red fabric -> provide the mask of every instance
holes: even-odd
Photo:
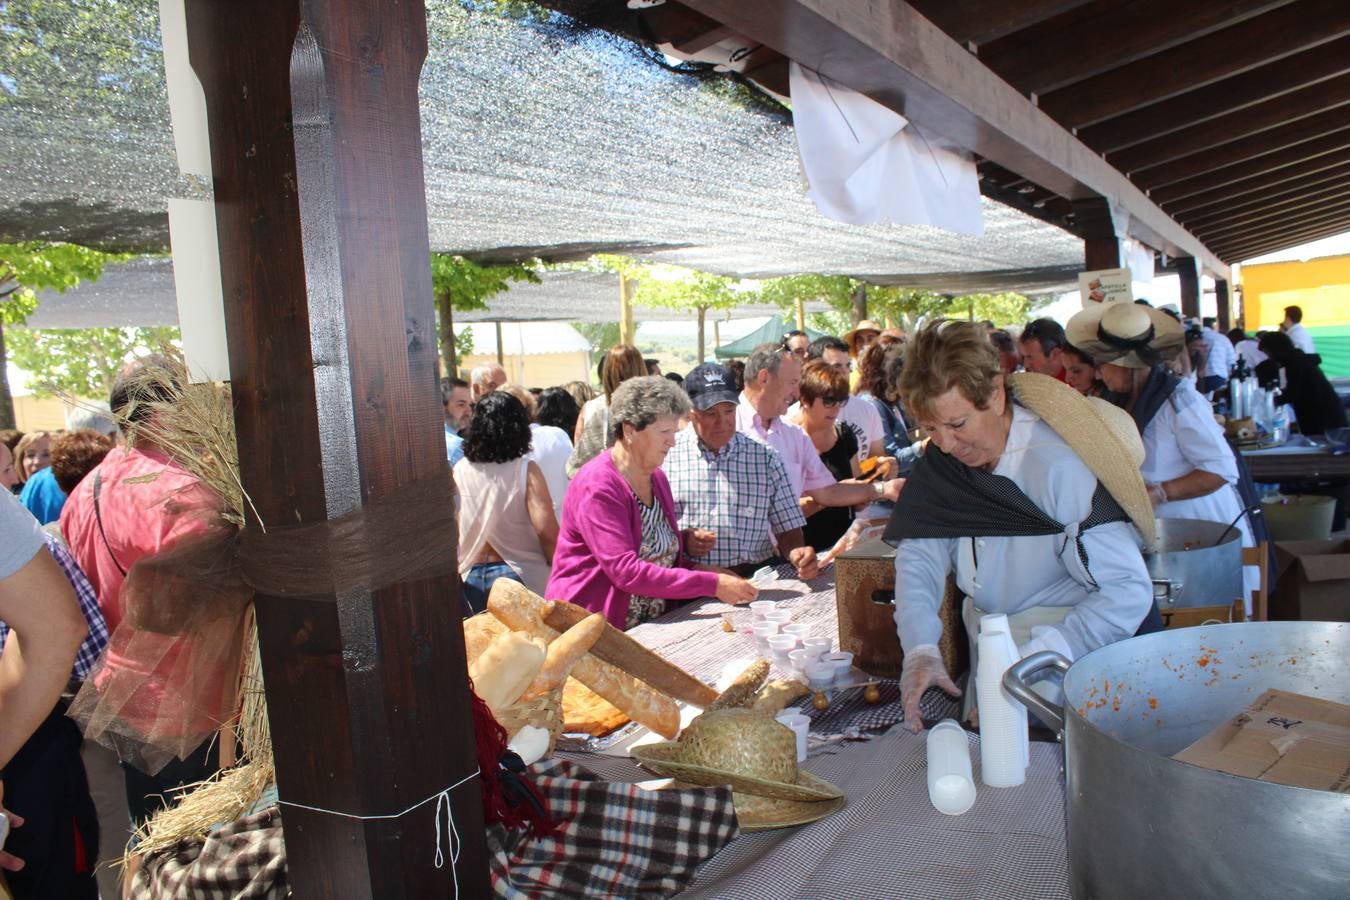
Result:
[[[499,823],[512,830],[524,830],[537,837],[543,837],[554,832],[558,826],[548,816],[543,797],[529,779],[520,779],[519,784],[532,795],[539,805],[537,810],[525,802],[513,805],[508,802],[499,777],[501,760],[508,748],[508,735],[484,702],[471,689],[472,707],[485,823],[490,825]]]

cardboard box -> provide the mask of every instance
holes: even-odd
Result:
[[[1350,621],[1350,540],[1312,540],[1304,541],[1276,542],[1275,546],[1276,564],[1276,579],[1270,602],[1270,619],[1275,620],[1329,621]]]
[[[1295,693],[1272,689],[1265,692],[1250,706],[1235,717],[1174,756],[1177,760],[1223,772],[1273,783],[1350,794],[1350,706]]]
[[[870,675],[881,677],[899,677],[903,660],[894,618],[895,549],[881,540],[863,541],[836,559],[836,598],[840,649],[854,653],[856,665]],[[939,614],[945,628],[939,646],[946,668],[954,679],[969,666],[969,643],[961,617],[962,596],[950,579]]]

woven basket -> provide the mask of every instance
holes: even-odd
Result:
[[[526,701],[520,701],[500,711],[496,716],[499,722],[506,730],[509,738],[514,736],[523,726],[530,725],[544,729],[549,732],[548,754],[552,754],[563,728],[562,703],[562,686]]]

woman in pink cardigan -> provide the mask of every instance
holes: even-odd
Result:
[[[670,485],[659,467],[676,440],[680,417],[690,412],[690,401],[676,384],[658,375],[629,379],[614,392],[610,406],[610,424],[615,444],[579,469],[569,487],[546,596],[551,599],[566,600],[604,614],[611,624],[626,629],[664,613],[667,601],[713,596],[727,603],[744,603],[754,598],[757,589],[736,574],[694,565],[688,557],[708,552],[715,536],[698,530],[679,532]]]

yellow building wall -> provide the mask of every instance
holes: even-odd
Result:
[[[1350,254],[1304,261],[1281,262],[1242,266],[1240,274],[1242,288],[1243,320],[1247,331],[1277,328],[1283,319],[1285,306],[1298,305],[1303,309],[1303,325],[1313,327],[1350,324]]]
[[[23,432],[64,430],[66,426],[65,411],[65,404],[62,399],[54,397],[42,398],[29,395],[13,397],[17,429]]]
[[[520,355],[506,354],[503,365],[509,380],[529,388],[544,388],[561,385],[578,380],[590,383],[590,362],[586,353],[582,352]],[[465,375],[479,364],[498,361],[495,353],[471,354],[460,359],[460,368]]]

